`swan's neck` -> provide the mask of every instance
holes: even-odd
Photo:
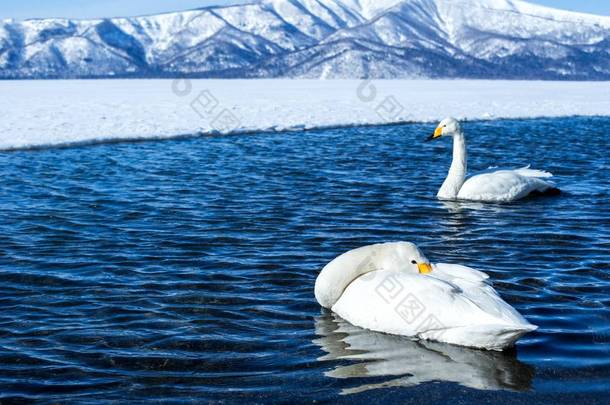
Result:
[[[460,132],[454,135],[453,160],[446,179],[438,192],[437,196],[442,199],[456,199],[461,188],[464,183],[467,169],[467,156],[465,139],[464,134]]]

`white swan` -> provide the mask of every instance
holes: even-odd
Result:
[[[431,264],[413,243],[399,242],[367,246],[347,252],[326,265],[317,278],[315,285],[315,295],[318,302],[352,324],[369,330],[492,350],[501,350],[514,344],[521,336],[538,328],[528,322],[514,309],[499,297],[495,290],[485,281],[489,278],[486,274],[464,266],[447,264]]]
[[[430,140],[436,139],[447,136],[452,136],[454,140],[453,153],[453,160],[447,177],[439,191],[436,197],[446,200],[463,200],[489,202],[508,202],[515,201],[533,194],[544,194],[555,195],[561,191],[551,182],[543,179],[552,177],[552,174],[544,171],[533,170],[528,167],[514,170],[500,170],[476,175],[465,181],[467,166],[467,154],[464,134],[458,121],[453,118],[448,118],[440,122]]]

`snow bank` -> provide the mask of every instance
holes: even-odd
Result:
[[[196,134],[233,133],[260,131],[285,131],[340,126],[385,124],[419,121],[435,121],[450,115],[463,119],[550,117],[580,115],[607,115],[610,111],[610,82],[452,81],[413,80],[379,81],[340,80],[336,81],[283,80],[93,80],[85,81],[0,81],[0,150],[130,139],[163,138]]]

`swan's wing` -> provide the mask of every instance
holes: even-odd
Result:
[[[439,263],[434,265],[434,270],[431,275],[454,285],[462,290],[462,297],[473,303],[488,315],[496,319],[499,323],[503,323],[516,325],[528,323],[516,310],[505,302],[488,282],[489,276],[485,273],[466,266],[454,264]]]
[[[479,172],[475,175],[494,173],[500,171],[513,171],[523,176],[528,177],[545,178],[549,178],[554,177],[552,173],[546,171],[534,169],[531,169],[531,164],[521,168],[515,169],[505,168],[501,168],[497,166],[490,167],[487,169]]]
[[[526,168],[514,170],[501,170],[489,173],[485,173],[473,176],[466,181],[458,193],[458,199],[476,201],[507,202],[521,199],[534,192],[544,192],[554,187],[554,183],[541,179],[547,177],[551,177],[550,173]]]
[[[469,267],[463,266],[460,264],[436,263],[433,270],[442,272],[455,278],[477,283],[485,282],[489,277],[487,274]]]
[[[440,263],[435,263],[432,274],[437,275],[443,274],[443,279],[445,279],[458,284],[460,281],[464,281],[477,284],[485,283],[490,277],[485,273],[463,265]]]
[[[529,165],[528,166],[518,169],[514,170],[514,172],[518,174],[526,177],[541,178],[549,178],[553,177],[553,174],[549,172],[540,170],[532,169],[531,169]]]

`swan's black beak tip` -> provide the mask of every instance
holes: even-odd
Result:
[[[435,135],[433,134],[431,135],[424,140],[424,142],[429,142],[435,139]]]

